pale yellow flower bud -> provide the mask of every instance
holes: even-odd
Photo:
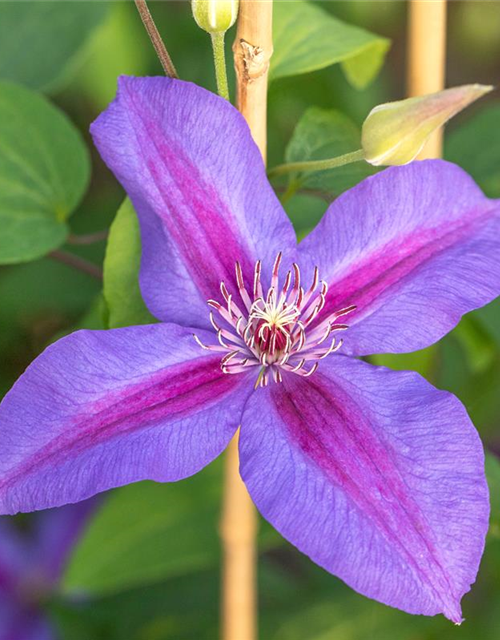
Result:
[[[362,147],[367,161],[373,165],[403,165],[412,161],[418,154],[431,134],[468,105],[494,88],[490,86],[474,84],[444,90],[436,93],[383,104],[376,107],[369,113],[362,127]]]
[[[211,34],[218,33],[224,33],[233,25],[236,20],[238,12],[239,0],[192,0],[191,5],[194,18],[199,27]]]

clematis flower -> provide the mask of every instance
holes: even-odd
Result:
[[[44,512],[35,516],[33,529],[29,533],[17,531],[5,518],[0,518],[0,640],[54,640],[57,636],[43,609],[43,605],[55,591],[70,553],[88,521],[90,515],[94,510],[96,502],[91,500],[82,503]]]
[[[91,127],[99,152],[130,196],[140,221],[143,248],[140,281],[144,301],[161,323],[106,331],[78,331],[54,344],[35,360],[5,398],[0,408],[0,506],[3,513],[34,510],[77,501],[109,488],[144,479],[173,482],[195,473],[221,453],[240,427],[240,473],[259,511],[295,546],[362,594],[414,614],[443,614],[455,622],[461,622],[460,600],[476,577],[487,529],[489,508],[481,442],[461,403],[451,394],[436,389],[417,374],[372,366],[358,358],[373,353],[414,351],[434,343],[455,326],[462,315],[491,301],[500,292],[500,202],[488,200],[460,167],[438,160],[387,169],[337,198],[315,230],[297,246],[294,230],[267,180],[263,163],[244,120],[229,103],[194,85],[168,78],[121,78],[117,98]]]

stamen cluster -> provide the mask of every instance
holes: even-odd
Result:
[[[331,314],[313,327],[310,327],[324,307],[328,288],[326,282],[319,280],[319,268],[315,267],[312,285],[306,291],[301,285],[300,269],[295,262],[287,273],[282,286],[279,285],[279,270],[283,253],[279,253],[274,263],[270,288],[265,294],[261,282],[261,260],[255,263],[252,296],[245,286],[240,262],[235,265],[239,299],[237,303],[223,281],[220,288],[224,303],[211,299],[207,303],[214,310],[210,312],[210,319],[218,338],[219,345],[205,345],[194,335],[199,345],[206,350],[224,352],[221,362],[223,373],[232,374],[247,371],[249,367],[261,366],[258,382],[261,386],[267,386],[271,378],[276,382],[282,382],[282,372],[287,371],[306,377],[312,375],[319,366],[319,361],[339,349],[343,340],[337,340],[334,333],[347,329],[348,325],[336,322],[339,318],[353,311],[356,306],[349,306]],[[219,318],[214,318],[215,311]]]

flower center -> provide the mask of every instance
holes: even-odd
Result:
[[[222,371],[228,374],[246,371],[254,365],[262,368],[257,382],[262,386],[266,386],[271,378],[276,382],[282,381],[282,371],[289,371],[305,377],[313,374],[319,365],[319,361],[340,348],[343,340],[336,341],[335,333],[347,329],[348,325],[336,321],[352,311],[357,307],[351,306],[338,310],[311,326],[324,307],[328,288],[324,281],[320,282],[317,266],[314,271],[313,281],[307,291],[301,286],[300,268],[294,263],[280,287],[279,270],[282,257],[280,252],[274,263],[270,288],[265,294],[261,282],[261,262],[257,261],[254,271],[252,296],[245,286],[241,266],[236,262],[236,276],[238,288],[238,303],[222,281],[220,287],[224,303],[208,299],[209,306],[214,310],[210,314],[211,322],[217,334],[219,345],[205,345],[195,336],[196,341],[203,349],[224,352],[221,362]]]

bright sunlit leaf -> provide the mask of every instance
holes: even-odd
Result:
[[[110,230],[104,264],[104,295],[109,314],[109,326],[113,328],[138,324],[147,324],[156,321],[147,309],[140,293],[138,278],[140,264],[141,244],[138,220],[130,200],[126,199],[118,211]]]

